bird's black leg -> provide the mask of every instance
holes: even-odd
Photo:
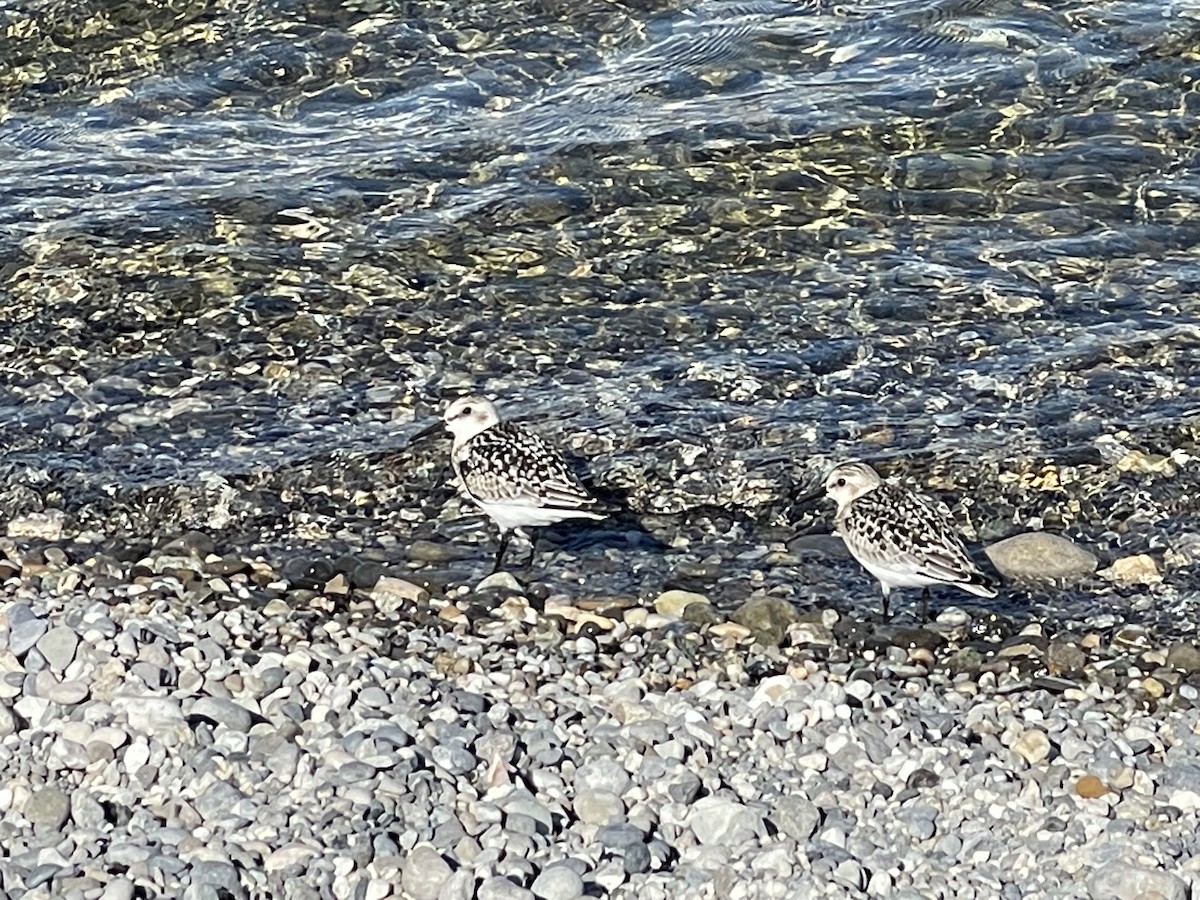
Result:
[[[882,606],[883,616],[885,620],[890,620],[890,615],[889,609],[890,601],[890,589],[886,587],[882,588],[883,600]]]
[[[495,560],[494,566],[490,574],[494,574],[500,570],[507,547],[511,538],[511,532],[503,529],[500,534],[499,546]]]
[[[532,564],[536,553],[536,546],[540,533],[540,529],[535,527],[527,527],[526,531],[529,537],[530,545],[530,549],[528,558],[525,567],[528,570]]]
[[[929,622],[929,607],[930,591],[928,586],[923,589],[921,597],[921,619],[923,623]]]

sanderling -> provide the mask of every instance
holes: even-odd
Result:
[[[493,403],[479,396],[467,396],[452,402],[443,415],[445,426],[453,436],[451,459],[463,496],[477,504],[496,524],[500,531],[500,541],[493,572],[499,571],[513,530],[520,528],[527,532],[531,541],[530,557],[532,561],[538,528],[574,518],[603,519],[605,515],[588,509],[597,503],[571,471],[560,453],[538,435],[512,423],[502,422]]]
[[[978,596],[992,598],[998,593],[971,559],[951,520],[942,510],[907,489],[884,482],[870,466],[855,461],[837,466],[824,481],[824,491],[837,503],[836,526],[852,556],[879,581],[883,596],[883,612],[887,617],[890,594],[894,588],[922,587],[923,608],[927,608],[929,586],[943,584],[952,585]]]

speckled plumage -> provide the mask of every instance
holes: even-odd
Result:
[[[517,425],[501,422],[493,403],[481,397],[464,397],[451,404],[444,415],[446,426],[454,436],[451,452],[451,461],[463,495],[481,508],[498,526],[501,536],[494,572],[501,566],[511,531],[520,528],[529,530],[531,543],[536,543],[536,529],[572,518],[603,519],[604,515],[591,509],[596,502],[571,471],[560,453],[540,436]]]
[[[894,588],[913,587],[927,588],[939,584],[952,585],[981,597],[995,597],[996,591],[971,559],[951,520],[941,509],[907,489],[883,482],[871,467],[859,463],[850,463],[837,467],[826,479],[826,490],[838,503],[836,525],[851,555],[880,581],[886,614],[890,593]]]
[[[538,435],[511,423],[501,422],[465,441],[452,452],[452,463],[466,496],[480,505],[497,504],[524,506],[543,511],[541,517],[546,518],[559,511],[566,519],[594,504],[594,500],[571,471],[558,451]]]

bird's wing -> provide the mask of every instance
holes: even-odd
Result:
[[[902,574],[920,576],[948,583],[977,581],[980,574],[949,519],[934,506],[899,488],[886,485],[857,499],[843,523],[849,546],[869,562]]]
[[[560,453],[538,435],[510,423],[503,423],[480,433],[467,444],[467,451],[459,461],[459,474],[465,488],[473,498],[489,502],[499,502],[536,507],[575,509],[592,505],[595,501],[571,471]]]

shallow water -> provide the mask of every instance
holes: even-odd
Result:
[[[594,568],[589,590],[648,592],[718,548],[721,584],[734,591],[760,564],[738,555],[796,532],[828,528],[828,511],[795,508],[792,498],[835,458],[865,456],[941,497],[986,540],[1041,525],[1087,540],[1103,558],[1175,546],[1194,530],[1200,362],[1196,55],[1200,10],[1194,3],[499,3],[274,3],[246,0],[214,10],[206,3],[27,3],[0,9],[0,287],[0,423],[5,428],[3,514],[56,505],[82,530],[146,536],[197,526],[259,545],[318,548],[382,546],[399,559],[408,537],[456,534],[471,523],[432,522],[449,497],[434,462],[445,448],[404,450],[414,424],[466,389],[489,392],[522,419],[553,419],[598,484],[635,512],[588,554],[589,538],[562,538]],[[1198,581],[1185,568],[1168,574],[1170,609],[1192,609]],[[672,557],[628,536],[638,520],[661,540],[693,535]],[[869,582],[841,567],[853,603],[874,603]],[[1069,603],[1129,601],[1098,585]],[[785,568],[774,580],[815,581],[803,568]]]

